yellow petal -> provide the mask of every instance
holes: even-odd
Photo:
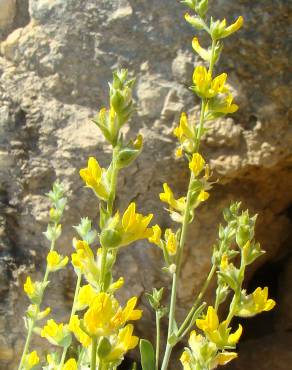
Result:
[[[233,345],[237,344],[242,334],[243,327],[242,329],[242,327],[239,323],[239,326],[237,330],[233,333],[229,335],[228,340],[228,344]]]
[[[205,161],[202,156],[198,153],[194,153],[192,157],[192,159],[190,163],[189,162],[189,167],[196,177],[198,176],[203,169],[205,164]]]
[[[210,59],[210,55],[209,51],[201,47],[200,42],[199,44],[198,38],[194,37],[192,41],[192,46],[193,48],[201,57],[203,59],[206,61],[209,61]]]
[[[217,355],[215,360],[217,365],[224,365],[228,363],[234,359],[238,357],[237,353],[233,352],[222,352]]]

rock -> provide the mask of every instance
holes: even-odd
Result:
[[[278,308],[277,313],[277,330],[282,331],[286,331],[291,332],[292,326],[292,291],[291,287],[292,277],[292,258],[290,257],[285,264],[284,270],[281,273],[279,277],[279,300],[281,303]]]
[[[4,31],[12,25],[16,11],[16,1],[14,0],[0,0],[0,32]]]
[[[180,83],[184,85],[189,86],[191,85],[193,69],[194,67],[194,54],[180,50],[179,50],[177,55],[175,59],[173,60],[171,68],[172,68],[172,73],[174,78]]]
[[[150,75],[146,75],[138,81],[137,86],[137,94],[140,106],[139,114],[148,118],[153,118],[158,116],[161,112],[169,88],[166,83]]]
[[[248,341],[245,342],[240,345],[240,351],[239,358],[234,360],[224,368],[227,370],[239,370],[246,369],[255,370],[259,368],[260,363],[260,370],[287,370],[289,367],[292,360],[292,354],[290,348],[292,337],[291,333],[281,333],[281,334]]]

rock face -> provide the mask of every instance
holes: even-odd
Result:
[[[155,0],[32,0],[28,1],[0,0],[0,141],[0,313],[0,368],[15,369],[24,336],[24,329],[21,321],[27,302],[21,291],[24,275],[29,270],[38,277],[47,248],[42,234],[48,220],[48,204],[44,195],[57,177],[64,181],[69,199],[69,206],[64,219],[64,233],[59,247],[66,253],[71,252],[71,240],[74,235],[71,225],[76,225],[82,215],[96,219],[97,207],[79,178],[78,169],[84,166],[89,155],[95,155],[102,164],[109,163],[109,151],[96,127],[90,121],[97,109],[107,104],[107,85],[113,70],[119,66],[127,67],[137,79],[135,94],[137,110],[128,133],[129,137],[140,130],[145,138],[145,149],[137,163],[122,173],[119,182],[118,206],[122,209],[133,199],[144,213],[153,212],[161,226],[169,226],[170,220],[157,198],[163,182],[167,181],[180,194],[186,190],[187,170],[184,161],[175,162],[173,152],[175,144],[171,133],[181,111],[186,110],[196,116],[198,103],[189,90],[193,67],[197,60],[191,51],[192,29],[181,20],[185,9],[175,1]],[[267,253],[259,263],[280,264],[286,289],[292,289],[289,268],[284,266],[291,239],[292,127],[289,123],[289,110],[288,62],[291,43],[287,42],[289,5],[285,0],[268,0],[264,2],[214,0],[214,13],[231,21],[241,13],[246,19],[245,28],[227,41],[220,68],[228,72],[240,109],[233,117],[211,123],[201,147],[219,181],[214,187],[210,201],[198,213],[197,220],[190,231],[179,296],[179,314],[184,315],[209,268],[211,247],[216,237],[222,209],[232,200],[241,200],[244,208],[259,214],[257,236]],[[123,297],[133,294],[139,295],[146,314],[138,330],[150,338],[149,322],[154,325],[153,317],[142,294],[153,286],[159,287],[169,283],[161,273],[161,257],[159,251],[144,242],[122,251],[119,261],[119,274],[125,276],[132,292],[124,290]],[[50,292],[53,301],[58,303],[54,313],[61,319],[67,316],[74,283],[72,271],[58,277],[66,286]],[[291,314],[284,323],[285,304],[292,305],[274,275],[274,298],[278,299],[278,314],[273,316],[269,334],[291,330]],[[271,336],[266,341],[275,351],[260,350],[268,364],[267,369],[286,369],[291,359],[275,368],[273,356],[277,356],[277,337]],[[253,367],[257,366],[257,348],[262,346],[259,338],[243,345],[242,352],[255,352]],[[244,360],[238,363],[236,369],[246,369]],[[34,345],[42,346],[39,339]]]

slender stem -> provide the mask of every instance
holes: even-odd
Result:
[[[104,290],[105,276],[106,272],[106,268],[107,252],[107,248],[103,247],[102,248],[101,262],[100,279],[100,286],[102,291]]]
[[[35,320],[34,318],[31,322],[30,326],[29,324],[28,332],[24,348],[20,363],[18,369],[19,370],[21,370],[25,359],[25,357],[28,351],[30,342],[31,341],[31,337],[33,332],[33,329],[35,324]]]
[[[209,72],[211,75],[212,76],[215,63],[215,52],[216,44],[216,40],[212,39],[211,54],[209,69]]]
[[[82,363],[85,352],[85,349],[84,346],[81,350],[80,355],[79,354],[77,365],[77,369],[79,369],[79,368]]]
[[[76,304],[81,283],[82,276],[80,272],[78,272],[77,277],[73,302],[70,316],[69,321],[70,322],[76,311]],[[59,362],[58,370],[62,370],[61,369],[64,363],[68,349],[70,347],[64,347],[60,363]]]
[[[159,368],[159,361],[160,343],[160,316],[158,310],[156,310],[156,366],[155,370],[158,370]]]
[[[118,144],[113,150],[111,174],[110,185],[110,193],[109,198],[107,204],[107,210],[109,214],[109,217],[111,217],[113,212],[113,208],[116,194],[116,187],[119,169],[117,165],[117,159],[119,152],[120,148]],[[100,284],[101,290],[104,290],[104,283],[106,272],[106,267],[107,255],[108,251],[107,248],[106,248],[102,246],[102,250],[100,278]]]
[[[120,148],[118,144],[113,150],[112,163],[110,186],[110,192],[109,199],[107,203],[107,209],[110,215],[112,215],[116,192],[116,187],[119,169],[117,166],[117,157],[119,153]]]
[[[186,328],[188,327],[189,323],[193,321],[193,317],[199,304],[200,304],[203,297],[212,279],[214,274],[216,271],[216,266],[212,264],[212,267],[205,282],[191,309],[185,319],[178,331],[178,337],[182,338],[186,333]]]
[[[91,365],[90,369],[92,370],[96,370],[96,360],[97,344],[97,339],[96,337],[92,337],[92,344],[91,361]]]
[[[19,365],[18,370],[21,370],[26,356],[29,349],[30,344],[33,331],[36,321],[36,317],[31,319],[26,340],[21,358]],[[40,295],[39,303],[36,304],[37,308],[36,309],[36,316],[37,316],[38,313],[40,309],[40,305],[41,305],[44,292],[46,288],[46,283],[47,283],[50,270],[49,269],[48,265],[47,263],[45,272],[42,283],[42,287],[43,287],[41,292]],[[54,238],[51,242],[50,248],[50,252],[54,250],[56,241]]]
[[[69,347],[64,347],[63,353],[62,354],[60,363],[58,367],[58,370],[61,369],[64,363],[66,355],[68,348]]]

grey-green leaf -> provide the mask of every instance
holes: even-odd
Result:
[[[140,349],[141,359],[142,369],[145,370],[154,370],[155,368],[155,359],[154,350],[152,345],[150,341],[143,339],[141,339],[140,342]]]

